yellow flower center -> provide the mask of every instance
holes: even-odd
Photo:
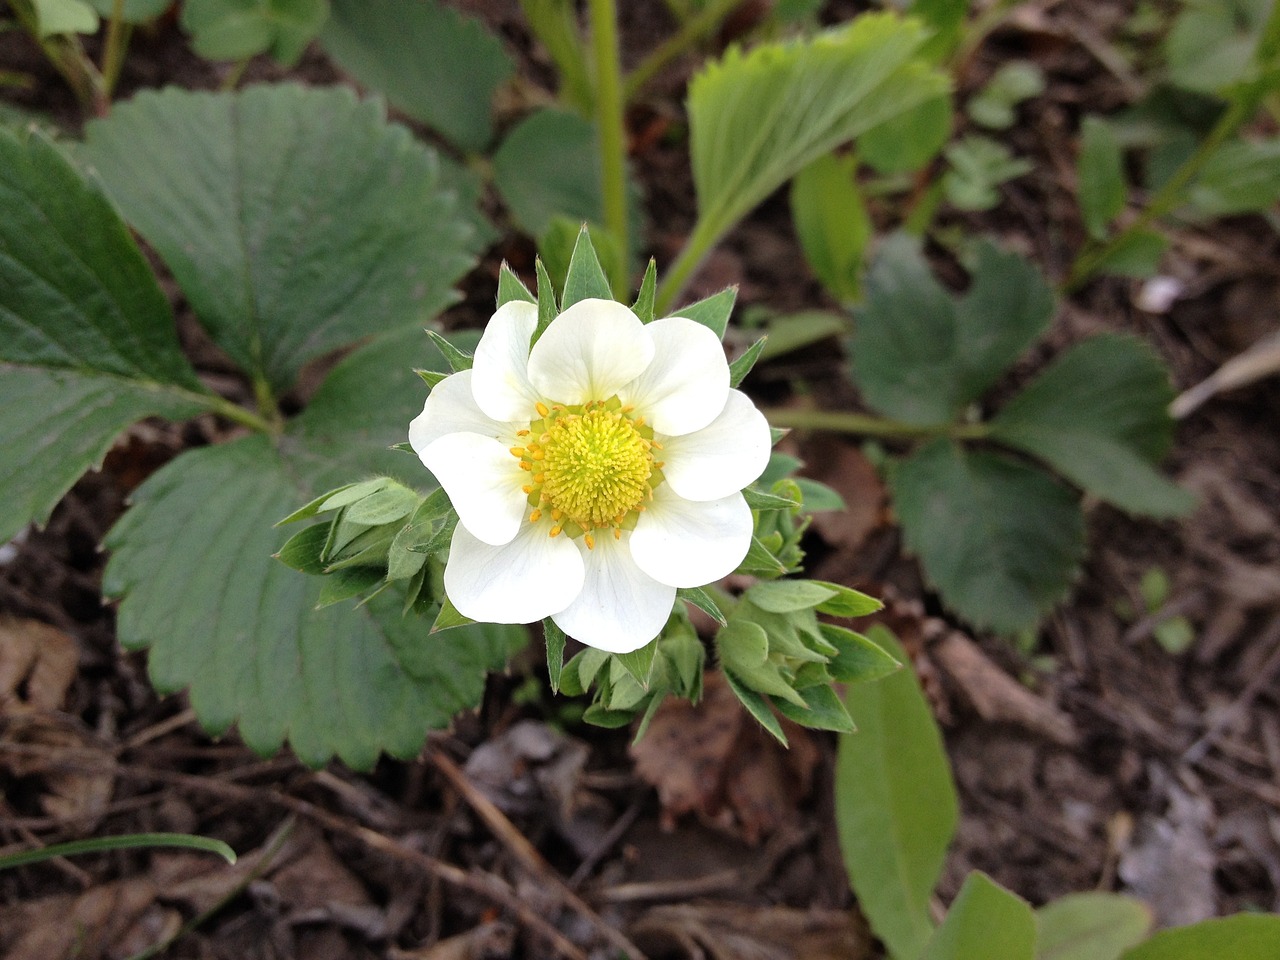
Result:
[[[510,452],[521,460],[521,467],[532,474],[530,483],[523,488],[533,509],[529,519],[536,522],[548,511],[553,519],[550,535],[585,536],[588,547],[594,547],[593,530],[612,527],[618,537],[624,525],[630,526],[661,479],[660,463],[655,463],[653,450],[660,447],[642,418],[633,418],[616,398],[571,407],[538,405],[542,420],[531,423],[529,432],[521,431],[524,446],[513,447]]]

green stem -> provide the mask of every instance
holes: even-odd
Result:
[[[252,58],[253,57],[245,57],[234,64],[222,81],[219,86],[220,91],[226,92],[235,90],[239,83]]]
[[[797,409],[765,409],[764,414],[772,426],[809,430],[817,430],[869,436],[908,439],[928,439],[943,437],[960,440],[980,440],[989,436],[989,427],[982,423],[966,424],[952,423],[924,426],[904,423],[870,415],[849,412]]]
[[[118,80],[124,61],[131,34],[131,28],[124,20],[124,0],[113,0],[112,14],[108,26],[102,57],[101,74],[102,74],[104,94],[110,98]]]
[[[700,216],[680,253],[659,282],[655,295],[655,310],[657,316],[663,316],[669,310],[687,282],[706,254],[719,238],[720,232],[710,220]]]
[[[612,266],[610,284],[616,297],[625,298],[629,292],[628,265],[630,261],[626,180],[626,142],[621,91],[621,68],[615,0],[590,0],[591,35],[596,85],[596,116],[600,141],[602,186],[605,226],[613,238],[619,254]]]
[[[278,416],[261,416],[222,397],[216,396],[201,398],[208,403],[211,411],[229,420],[268,435],[279,433],[281,426]]]
[[[0,857],[0,870],[13,868],[55,858],[94,852],[136,848],[179,847],[200,850],[217,854],[233,865],[236,861],[236,853],[223,841],[193,835],[164,833],[149,833],[99,837],[53,845]]]
[[[696,15],[684,21],[678,31],[653,50],[628,76],[625,83],[624,98],[626,102],[632,101],[642,88],[664,67],[717,28],[732,10],[741,4],[744,0],[714,0]]]

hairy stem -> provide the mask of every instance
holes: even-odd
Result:
[[[615,0],[590,0],[591,36],[596,85],[596,115],[601,155],[601,169],[605,227],[612,236],[619,254],[610,271],[610,284],[616,297],[623,298],[628,294],[628,265],[630,261],[626,181],[626,141],[623,112],[621,68]]]
[[[638,93],[661,69],[716,29],[732,10],[741,4],[744,0],[713,0],[710,4],[697,14],[684,21],[679,30],[653,50],[626,78],[624,100],[629,103]]]

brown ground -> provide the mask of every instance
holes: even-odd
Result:
[[[0,677],[23,657],[25,682],[0,692],[0,852],[90,835],[173,829],[221,837],[245,855],[234,871],[189,853],[114,853],[0,873],[0,958],[127,957],[212,910],[165,955],[186,958],[435,958],[617,956],[626,937],[657,957],[872,957],[850,905],[832,826],[832,740],[801,736],[789,755],[770,750],[713,683],[701,715],[672,714],[633,760],[624,734],[569,723],[567,737],[546,726],[565,704],[522,695],[539,669],[537,648],[492,686],[485,706],[412,763],[383,762],[372,775],[303,769],[287,755],[261,760],[230,738],[213,743],[200,733],[181,698],[158,700],[146,681],[144,658],[118,651],[111,609],[99,603],[100,541],[135,486],[162,462],[219,431],[218,424],[135,427],[99,471],[79,482],[46,527],[5,548],[0,587]],[[1164,924],[1246,909],[1280,910],[1280,381],[1269,380],[1214,399],[1181,423],[1170,469],[1202,502],[1186,522],[1137,522],[1102,506],[1090,511],[1090,560],[1071,600],[1045,623],[1031,652],[960,631],[922,587],[915,565],[901,557],[876,478],[851,440],[801,437],[802,450],[855,505],[851,518],[819,525],[811,541],[811,574],[866,586],[891,598],[891,621],[911,648],[946,733],[964,814],[940,892],[949,901],[968,869],[981,869],[1034,902],[1089,888],[1128,890],[1150,901]],[[1078,4],[1035,3],[985,45],[960,81],[971,91],[1007,58],[1032,57],[1048,75],[1049,90],[1024,108],[1007,142],[1037,170],[1005,188],[997,211],[947,220],[1030,253],[1049,274],[1060,277],[1081,235],[1073,204],[1073,132],[1083,105],[1101,111],[1125,102],[1125,82],[1099,64],[1126,11],[1121,3],[1096,0]],[[1163,314],[1137,308],[1138,283],[1100,279],[1061,305],[1051,339],[1015,375],[1024,378],[1051,352],[1096,330],[1130,330],[1154,343],[1183,389],[1274,328],[1280,312],[1276,233],[1257,217],[1180,230],[1163,267],[1184,284],[1184,295]],[[741,282],[740,302],[786,309],[827,303],[796,249],[784,197],[775,197],[724,242],[697,282],[705,289]],[[692,219],[687,157],[660,137],[645,137],[633,160],[645,187],[654,255],[668,261]],[[172,23],[135,40],[123,86],[216,86],[221,70],[193,59]],[[829,342],[761,367],[747,386],[774,403],[799,379],[827,404],[852,401]],[[1152,640],[1153,619],[1120,616],[1153,566],[1174,584],[1168,613],[1188,616],[1197,638],[1188,653],[1172,657]],[[36,87],[5,96],[75,124],[75,103],[22,37],[0,34],[0,67],[33,73]],[[462,326],[483,321],[499,258],[529,264],[528,242],[506,240],[464,282],[467,298],[447,319]],[[636,137],[677,116],[686,63],[662,76],[630,117]],[[525,58],[528,75],[544,82],[551,74],[522,31],[512,3],[471,1]],[[624,36],[631,59],[667,27],[661,3],[625,3]],[[319,82],[335,74],[316,51],[295,72]],[[276,78],[280,71],[255,62],[249,77]],[[857,4],[830,2],[828,16],[847,16]]]

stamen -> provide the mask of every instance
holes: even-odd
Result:
[[[509,452],[514,456],[518,458],[523,458],[526,453],[525,447],[514,446],[509,448]]]
[[[534,509],[531,513],[529,517],[530,522],[536,522],[541,519],[542,513],[541,509]]]
[[[546,405],[541,402],[537,402],[535,406],[538,413],[544,418],[550,415],[550,411]]]
[[[589,550],[594,549],[595,543],[594,537],[590,534],[584,534],[584,540]]]
[[[549,536],[553,538],[559,535],[562,531],[562,527],[559,525],[554,525],[549,532]]]

